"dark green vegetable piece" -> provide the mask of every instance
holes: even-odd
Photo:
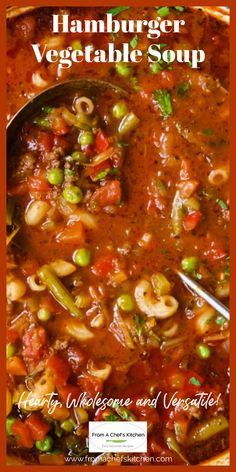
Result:
[[[189,89],[190,85],[188,81],[185,81],[181,83],[177,88],[177,95],[182,96],[186,95]]]
[[[130,421],[136,421],[136,416],[127,408],[123,406],[121,406],[115,402],[114,403],[112,407],[116,412],[123,420]]]
[[[136,330],[138,335],[140,336],[142,333],[145,323],[145,321],[141,315],[137,314],[136,314],[134,319],[135,323]]]
[[[136,35],[131,39],[130,44],[130,45],[132,48],[136,48],[138,44],[138,36]]]
[[[226,210],[228,209],[228,206],[226,202],[219,198],[216,200],[216,201],[221,208],[221,209]]]
[[[169,430],[165,429],[163,434],[164,438],[165,441],[169,449],[176,453],[188,466],[189,464],[189,463],[187,459],[182,453],[180,447],[175,438],[175,436],[173,432]]]
[[[58,277],[54,273],[48,265],[43,265],[38,271],[38,275],[43,283],[45,284],[52,293],[58,302],[63,305],[67,309],[68,309],[70,313],[76,317],[81,318],[83,317],[83,315],[76,305],[73,298],[67,289]]]
[[[161,7],[155,7],[159,16],[162,17],[163,17],[167,16],[170,12],[170,8],[167,6],[163,6]]]
[[[200,423],[193,427],[188,434],[187,443],[186,445],[189,446],[196,444],[196,443],[209,440],[211,437],[227,429],[228,429],[229,425],[228,421],[226,417],[221,414],[217,416],[210,419]]]
[[[13,225],[13,221],[15,209],[15,203],[13,199],[12,198],[8,198],[7,201],[7,215],[6,222],[8,226],[12,226]]]
[[[119,6],[112,8],[107,11],[107,13],[109,13],[113,15],[114,16],[118,15],[120,13],[129,9],[131,7],[125,6]]]
[[[154,91],[153,96],[154,99],[157,103],[159,107],[161,113],[163,117],[169,116],[172,115],[173,111],[172,106],[171,99],[170,95],[168,91],[163,89],[159,89]]]

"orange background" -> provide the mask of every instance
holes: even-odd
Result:
[[[6,0],[0,0],[0,59],[1,63],[0,82],[0,101],[1,105],[0,116],[0,160],[1,164],[0,173],[0,197],[1,201],[0,214],[0,268],[1,266],[0,301],[1,307],[5,306],[5,235],[5,219],[6,209],[5,205],[6,175],[6,112],[6,39],[6,6],[18,6],[22,7],[29,6],[107,6],[127,5],[154,6],[158,2],[148,0],[112,1],[95,1],[57,0],[45,1],[29,0],[28,2],[20,0],[11,2]],[[198,1],[185,0],[184,6],[231,6],[231,24],[230,28],[231,48],[231,117],[230,132],[232,156],[231,161],[231,243],[231,264],[235,266],[232,261],[236,261],[236,246],[235,242],[236,236],[236,184],[236,167],[235,163],[236,157],[236,125],[236,41],[236,28],[235,15],[236,7],[235,0],[228,1],[224,0],[220,1],[216,0]],[[7,471],[16,470],[20,472],[27,470],[34,472],[55,471],[54,466],[6,466],[6,457],[5,446],[6,442],[5,423],[5,341],[4,331],[5,327],[5,321],[4,310],[2,310],[0,316],[2,327],[0,339],[0,357],[3,361],[0,365],[0,383],[2,387],[0,391],[1,398],[0,405],[0,461],[1,471]],[[230,437],[231,449],[231,464],[226,470],[236,470],[236,404],[235,373],[234,364],[236,360],[236,342],[234,342],[233,334],[236,330],[236,290],[236,276],[231,270],[231,301],[230,306],[232,315],[231,328],[231,336],[233,340],[231,347],[231,364],[233,368],[231,374],[231,433]],[[84,466],[57,466],[56,471],[66,471],[70,467],[83,470]],[[164,470],[183,471],[184,466],[164,466]],[[162,5],[175,6],[178,1],[162,1]],[[152,467],[159,468],[156,466],[142,466],[142,470],[152,471]],[[124,466],[132,471],[140,470],[138,466]],[[202,471],[202,466],[190,466],[196,471]],[[211,470],[219,470],[219,466],[206,466]],[[94,470],[94,466],[86,466],[85,471]],[[99,466],[99,470],[103,470],[109,466]]]

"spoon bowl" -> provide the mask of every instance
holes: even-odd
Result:
[[[74,79],[59,83],[48,88],[37,95],[23,106],[13,117],[8,124],[7,129],[7,151],[9,152],[16,136],[26,120],[27,120],[44,106],[49,104],[58,99],[68,98],[73,93],[78,93],[82,96],[85,95],[91,97],[95,95],[96,96],[103,94],[107,91],[114,92],[118,99],[123,98],[128,96],[127,92],[115,85],[101,80],[89,79],[84,78],[82,79]]]

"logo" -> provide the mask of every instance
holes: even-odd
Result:
[[[147,422],[141,421],[114,422],[104,421],[102,422],[89,422],[89,452],[147,452]]]

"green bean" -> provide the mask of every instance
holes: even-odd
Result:
[[[189,446],[196,444],[196,443],[209,440],[211,437],[227,429],[228,429],[229,425],[228,421],[226,417],[222,415],[218,415],[218,416],[205,421],[198,424],[190,430],[187,440],[186,445]]]
[[[16,418],[9,416],[8,418],[7,416],[6,423],[6,432],[8,436],[9,436],[13,435],[12,428],[12,427],[16,420]]]
[[[136,115],[132,112],[128,112],[123,118],[119,126],[118,131],[121,136],[122,136],[129,133],[134,130],[138,126],[140,121]]]
[[[7,224],[8,226],[12,226],[13,224],[13,220],[15,208],[15,203],[13,199],[9,198],[7,200]]]
[[[45,284],[52,293],[58,302],[64,306],[65,308],[69,310],[71,314],[81,319],[83,316],[82,312],[77,307],[73,298],[67,289],[60,280],[53,272],[48,265],[43,265],[38,271],[38,275],[43,283]]]
[[[137,419],[135,415],[127,408],[123,406],[121,406],[115,402],[114,403],[112,407],[116,412],[123,420],[130,421],[136,421]]]
[[[174,433],[171,431],[166,429],[163,434],[164,438],[165,441],[169,449],[176,453],[188,466],[189,464],[189,463],[187,459],[182,453],[180,448],[176,440]]]
[[[174,198],[172,206],[171,219],[173,231],[175,236],[176,236],[180,235],[182,231],[183,215],[183,203],[179,193],[179,191],[177,191]]]

